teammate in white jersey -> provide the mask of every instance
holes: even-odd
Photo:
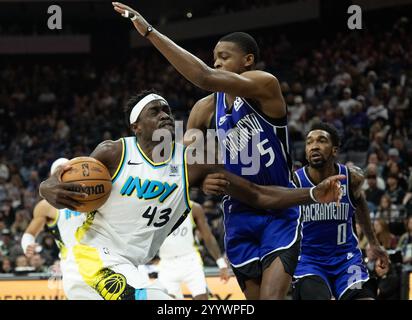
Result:
[[[35,240],[39,233],[43,230],[46,224],[55,239],[55,241],[60,251],[60,258],[62,259],[66,258],[67,252],[67,247],[71,247],[74,243],[74,234],[77,228],[82,225],[85,219],[84,215],[78,212],[72,211],[68,209],[57,209],[50,205],[47,201],[43,199],[37,203],[33,211],[33,218],[22,237],[21,245],[26,256],[29,258],[34,255],[37,250],[40,249]],[[53,174],[59,166],[63,165],[69,160],[65,158],[60,158],[53,162],[50,170],[50,174]]]
[[[171,234],[166,239],[161,246],[158,254],[160,258],[158,278],[161,283],[165,286],[170,294],[179,299],[183,299],[181,284],[185,283],[190,291],[194,300],[208,300],[207,288],[202,259],[196,246],[193,234],[193,228],[197,228],[205,245],[209,252],[216,261],[220,271],[220,275],[221,279],[227,282],[230,276],[228,267],[224,258],[221,253],[219,246],[207,223],[204,211],[200,204],[192,202],[192,210],[187,219]]]
[[[110,172],[113,184],[110,196],[105,204],[97,210],[88,213],[86,221],[76,232],[76,242],[72,250],[74,259],[82,279],[80,284],[74,281],[72,286],[74,292],[76,286],[85,283],[98,292],[103,298],[116,300],[165,299],[169,297],[161,288],[151,285],[144,273],[138,270],[138,266],[146,263],[152,259],[167,236],[181,224],[191,210],[188,189],[189,185],[200,185],[206,174],[214,172],[224,172],[219,166],[194,163],[189,166],[184,146],[173,141],[169,144],[163,142],[160,154],[166,160],[161,162],[155,161],[159,143],[152,138],[161,128],[174,135],[174,123],[169,105],[164,98],[154,93],[144,92],[130,99],[127,105],[127,117],[134,135],[114,141],[104,141],[94,150],[90,156],[102,162]],[[235,197],[242,199],[247,193],[249,204],[258,208],[284,208],[298,204],[310,203],[315,200],[325,202],[336,201],[340,195],[339,180],[341,176],[331,177],[312,189],[293,189],[270,186],[258,186],[239,177],[228,173],[224,173],[230,183],[226,191]],[[40,194],[55,207],[74,209],[82,204],[72,196],[88,197],[86,193],[71,190],[83,190],[80,184],[61,182],[61,176],[70,166],[57,169],[53,176],[40,184]]]
[[[70,291],[67,287],[66,275],[68,270],[77,267],[71,264],[68,258],[71,254],[70,250],[75,243],[75,233],[78,227],[82,225],[85,220],[85,215],[78,212],[67,209],[57,209],[50,205],[47,201],[43,199],[35,207],[33,213],[33,218],[24,233],[22,237],[21,243],[23,251],[28,258],[34,255],[41,248],[36,242],[36,238],[46,225],[49,231],[53,234],[56,244],[59,249],[60,267],[62,273],[63,289],[70,300]],[[87,286],[83,286],[77,290],[83,293],[84,297],[94,296],[95,299],[100,299],[100,296]],[[50,173],[53,174],[57,167],[65,164],[69,160],[65,158],[60,158],[52,163]]]

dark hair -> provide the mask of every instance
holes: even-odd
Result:
[[[324,122],[318,122],[313,125],[309,131],[310,132],[316,130],[320,130],[328,132],[331,138],[331,139],[333,146],[339,147],[341,142],[340,139],[339,134],[335,127],[332,125],[328,123]]]
[[[254,61],[255,63],[259,61],[260,57],[260,53],[259,48],[256,41],[250,34],[243,32],[235,32],[224,36],[218,40],[220,41],[218,42],[223,41],[232,42],[238,45],[241,50],[246,54],[253,54],[254,56]]]
[[[154,89],[150,89],[148,90],[144,90],[135,95],[131,96],[127,102],[126,103],[124,107],[125,120],[128,127],[130,126],[130,122],[129,117],[130,119],[130,114],[134,106],[147,95],[150,94],[156,94],[161,95]]]

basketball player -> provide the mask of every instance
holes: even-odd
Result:
[[[71,292],[67,287],[68,280],[66,276],[71,268],[75,268],[75,266],[70,264],[68,257],[71,249],[75,242],[75,233],[78,227],[82,225],[86,216],[78,212],[67,209],[57,209],[50,205],[46,200],[42,199],[35,207],[33,213],[33,218],[22,237],[21,243],[24,254],[29,258],[35,254],[39,246],[36,242],[36,238],[46,224],[48,229],[53,235],[60,252],[59,254],[62,277],[63,288],[67,297],[71,300]],[[95,299],[102,299],[89,287],[84,285],[76,290],[83,293],[85,297],[92,297]],[[50,174],[54,173],[58,167],[63,165],[69,160],[64,158],[58,158],[51,166]]]
[[[122,138],[116,141],[105,141],[98,145],[90,156],[102,162],[108,169],[112,177],[112,190],[107,202],[98,210],[88,213],[85,223],[75,232],[76,242],[72,249],[73,257],[82,278],[82,284],[72,280],[72,296],[76,295],[76,286],[86,284],[93,288],[105,299],[167,299],[170,297],[157,285],[151,286],[147,279],[147,275],[138,270],[138,266],[146,263],[152,259],[167,236],[181,224],[191,210],[188,187],[199,185],[207,174],[220,170],[217,165],[188,164],[185,147],[173,141],[169,145],[164,142],[162,152],[164,161],[156,161],[154,150],[160,144],[152,138],[155,131],[162,129],[174,135],[174,123],[168,103],[164,98],[154,93],[144,92],[139,95],[131,98],[127,105],[127,117],[134,136]],[[275,208],[318,201],[325,202],[336,201],[340,196],[340,180],[344,176],[335,176],[327,179],[316,187],[309,189],[292,189],[275,186],[260,186],[249,182],[240,184],[244,179],[226,172],[230,184],[226,189],[241,198],[246,194],[251,205],[261,208]],[[61,176],[70,166],[58,168],[54,174],[40,185],[40,195],[56,208],[68,208],[73,209],[82,204],[76,197],[88,198],[82,191],[82,186],[77,183],[62,183]]]
[[[209,252],[216,261],[220,271],[220,276],[226,283],[230,277],[228,267],[222,254],[215,238],[212,233],[206,220],[205,214],[201,205],[192,201],[192,210],[188,217],[184,221],[173,233],[168,236],[161,246],[158,254],[160,258],[158,278],[161,283],[167,288],[168,293],[179,299],[183,299],[183,295],[181,291],[181,284],[185,283],[189,289],[194,300],[208,300],[207,288],[202,259],[196,246],[193,234],[193,228],[197,228],[205,245]]]
[[[334,203],[301,205],[300,208],[303,219],[301,250],[298,266],[295,272],[294,299],[331,299],[332,295],[336,299],[373,299],[374,295],[365,284],[369,278],[367,269],[363,262],[362,254],[358,246],[358,240],[354,232],[353,219],[356,212],[356,218],[368,240],[375,258],[384,268],[388,263],[388,255],[381,248],[371,225],[370,215],[365,197],[361,189],[364,179],[363,173],[356,167],[349,168],[342,164],[336,162],[339,145],[339,136],[335,128],[325,122],[313,125],[306,138],[306,158],[309,164],[294,173],[295,182],[300,187],[312,187],[331,175],[342,174],[348,178],[342,183],[343,192],[339,207]]]
[[[248,180],[259,185],[273,185],[285,187],[292,187],[292,181],[287,124],[287,111],[278,80],[272,74],[254,69],[259,57],[259,50],[255,40],[247,33],[237,32],[221,37],[214,49],[214,69],[209,67],[202,61],[179,46],[151,26],[138,12],[118,2],[113,2],[114,10],[131,19],[138,32],[152,43],[185,78],[200,88],[214,93],[202,99],[195,104],[189,116],[188,129],[196,128],[203,130],[214,127],[217,131],[226,171],[239,175],[251,165],[242,161],[233,161],[248,153],[254,155],[253,162],[259,164],[257,174],[243,176]],[[227,255],[241,288],[248,299],[283,299],[288,291],[298,259],[300,235],[300,222],[298,208],[294,207],[283,210],[258,211],[252,206],[227,196],[222,204],[225,217],[225,244]]]

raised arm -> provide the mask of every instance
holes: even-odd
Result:
[[[364,193],[362,190],[362,186],[364,182],[364,176],[362,170],[359,168],[354,166],[350,168],[350,173],[351,183],[350,187],[353,194],[354,199],[356,206],[355,214],[356,220],[360,225],[363,232],[369,243],[372,254],[376,260],[378,258],[382,268],[388,265],[389,261],[388,255],[384,249],[382,249],[377,238],[372,226],[370,218],[370,213]]]
[[[239,96],[258,99],[259,100],[271,99],[280,95],[280,88],[277,79],[272,75],[266,72],[260,71],[248,71],[241,74],[211,68],[198,58],[186,50],[177,45],[170,39],[155,29],[148,34],[149,23],[135,10],[123,4],[117,2],[113,2],[114,10],[124,15],[126,10],[130,14],[134,15],[133,23],[139,34],[146,37],[163,55],[174,67],[180,73],[189,81],[198,87],[208,91],[214,92],[219,91],[225,92],[234,96]]]

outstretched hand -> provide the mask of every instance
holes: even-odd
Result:
[[[335,175],[329,177],[325,179],[314,188],[313,193],[316,200],[321,203],[337,202],[338,206],[342,197],[342,190],[340,181],[346,179],[346,175]]]
[[[370,245],[370,251],[371,259],[376,260],[379,267],[379,268],[383,269],[387,269],[389,265],[390,262],[388,254],[384,248],[383,248],[379,245]]]
[[[147,28],[150,24],[135,10],[130,7],[119,2],[112,2],[115,11],[119,13],[125,18],[130,18],[138,32],[144,37],[147,31]]]

